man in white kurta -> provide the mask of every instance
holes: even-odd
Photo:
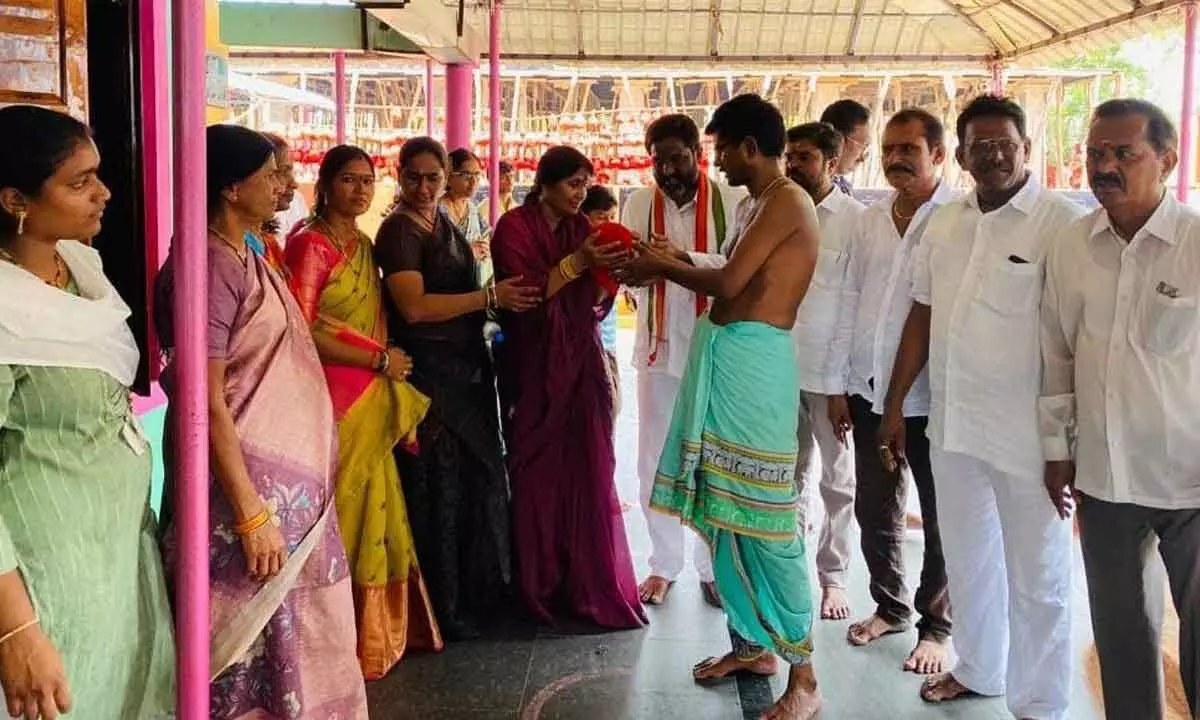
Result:
[[[1042,311],[1043,395],[1039,403],[1047,489],[1068,514],[1072,497],[1078,508],[1078,522],[1106,712],[1111,719],[1164,717],[1162,626],[1167,586],[1179,617],[1178,667],[1188,706],[1177,716],[1200,717],[1200,270],[1200,212],[1176,202],[1163,185],[1178,163],[1176,131],[1161,109],[1139,100],[1114,100],[1096,107],[1087,140],[1089,183],[1102,207],[1065,229],[1048,258]]]
[[[649,501],[659,460],[689,354],[690,342],[697,315],[708,300],[678,285],[660,281],[634,290],[638,316],[633,364],[637,374],[638,417],[638,471],[641,503],[651,539],[650,576],[640,585],[642,600],[650,604],[662,604],[684,566],[686,531],[677,518],[650,510]],[[746,192],[709,180],[699,169],[700,150],[699,129],[689,117],[669,114],[648,125],[645,145],[654,162],[655,186],[634,191],[623,205],[621,223],[644,238],[659,238],[670,243],[681,256],[696,266],[719,267],[726,261],[722,251],[735,236],[735,213]],[[694,562],[706,601],[718,607],[720,602],[714,586],[709,551],[698,538],[692,538]]]
[[[850,559],[855,485],[852,440],[840,440],[828,418],[828,396],[838,391],[840,384],[833,349],[840,301],[847,270],[847,246],[865,207],[833,184],[833,178],[844,143],[842,136],[827,123],[807,123],[788,130],[786,156],[788,176],[807,191],[815,202],[821,234],[818,260],[808,290],[798,310],[793,333],[796,344],[801,406],[799,429],[799,451],[796,474],[801,498],[799,526],[809,532],[813,487],[817,485],[824,515],[816,553],[817,574],[822,589],[821,618],[839,620],[848,618],[850,610],[845,589],[846,576]],[[818,462],[821,469],[819,477],[814,470]]]
[[[1065,227],[1084,212],[1083,206],[1044,188],[1026,168],[1029,147],[1023,110],[1007,99],[981,95],[960,113],[958,161],[975,178],[975,190],[951,201],[934,213],[913,259],[913,303],[897,355],[885,406],[881,444],[903,445],[903,397],[927,363],[932,398],[928,432],[939,519],[955,622],[954,644],[959,660],[953,671],[932,676],[923,686],[921,696],[932,703],[969,695],[1006,696],[1014,717],[1045,720],[1062,718],[1067,710],[1071,681],[1070,593],[1071,581],[1071,530],[1045,495],[1036,411],[1041,382],[1039,308],[1045,257]]]

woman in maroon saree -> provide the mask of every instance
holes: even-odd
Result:
[[[594,171],[587,158],[573,148],[557,147],[548,151],[538,164],[534,187],[524,205],[502,216],[493,235],[492,250],[497,280],[518,277],[544,291],[545,302],[527,313],[502,313],[503,341],[495,345],[512,496],[515,551],[523,600],[540,620],[550,623],[558,610],[607,628],[633,628],[647,622],[639,597],[614,480],[612,398],[598,326],[614,300],[602,291],[590,269],[615,267],[626,260],[625,250],[596,247],[587,219],[578,212]]]

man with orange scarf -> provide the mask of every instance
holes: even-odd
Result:
[[[643,603],[662,604],[684,565],[685,531],[677,518],[650,511],[649,501],[657,466],[686,364],[696,318],[706,309],[708,298],[660,279],[635,291],[638,320],[633,363],[637,373],[639,427],[638,474],[641,488],[640,499],[651,539],[650,576],[638,587]],[[699,166],[701,154],[699,129],[689,117],[677,113],[659,117],[646,128],[645,147],[652,159],[655,186],[634,191],[624,204],[621,223],[641,236],[670,244],[680,259],[701,267],[720,267],[726,262],[722,251],[734,236],[734,214],[746,192],[710,180]],[[693,539],[694,561],[706,602],[720,608],[707,547]]]

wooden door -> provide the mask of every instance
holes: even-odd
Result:
[[[86,0],[0,0],[0,104],[35,104],[64,110],[81,119],[87,117],[87,49]]]

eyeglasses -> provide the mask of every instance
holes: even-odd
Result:
[[[982,139],[973,141],[967,148],[968,153],[975,158],[983,158],[998,152],[1006,156],[1014,155],[1021,146],[1019,142],[1009,139],[1001,138],[999,139]]]
[[[415,184],[426,183],[436,185],[441,184],[444,180],[444,176],[442,172],[420,173],[409,171],[403,171],[402,178],[406,181]]]

